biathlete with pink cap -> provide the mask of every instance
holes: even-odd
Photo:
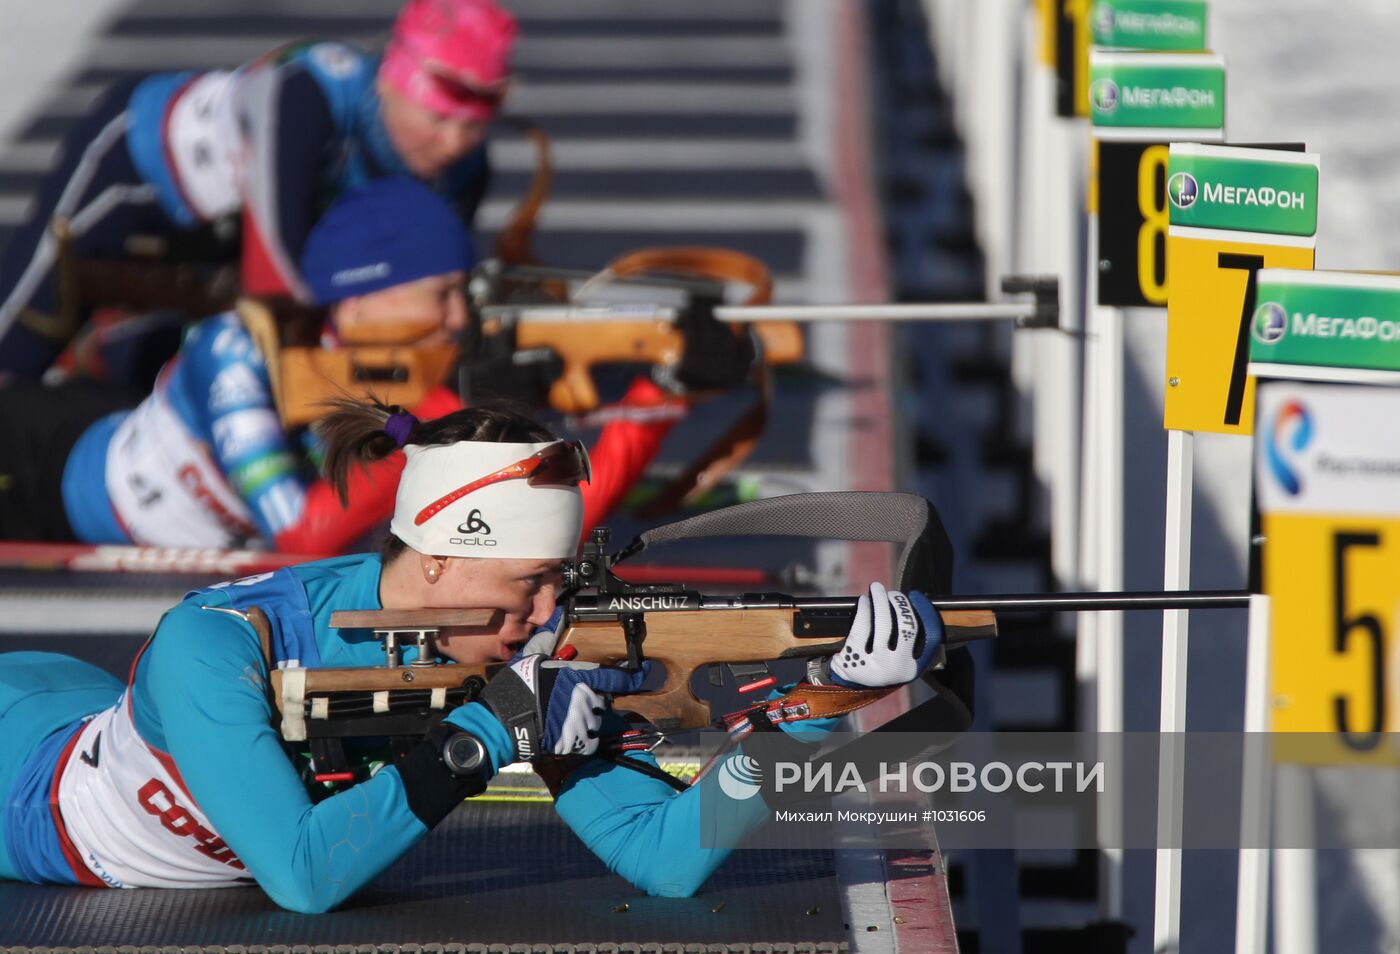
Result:
[[[483,138],[506,93],[516,21],[492,0],[410,0],[400,13],[383,56],[379,60],[341,42],[309,42],[278,49],[236,70],[158,74],[114,89],[65,140],[59,164],[44,183],[28,217],[0,253],[0,372],[35,380],[52,364],[75,331],[56,322],[58,242],[50,227],[56,217],[67,220],[76,256],[89,259],[125,259],[127,238],[135,233],[172,237],[242,213],[244,290],[250,294],[289,293],[308,301],[311,293],[297,266],[306,238],[327,203],[341,192],[385,175],[417,177],[451,204],[469,226],[486,187],[488,168]]]
[[[590,474],[582,448],[511,412],[473,408],[424,422],[382,406],[350,403],[327,419],[327,470],[342,485],[357,462],[380,460],[403,445],[407,458],[383,552],[306,564],[193,592],[166,614],[133,665],[126,684],[76,659],[47,653],[0,654],[0,877],[34,882],[115,887],[209,887],[256,882],[278,905],[301,912],[326,912],[372,881],[508,763],[559,754],[586,756],[561,781],[555,805],[560,816],[610,869],[651,894],[682,897],[696,891],[726,856],[730,847],[773,817],[764,799],[726,790],[722,772],[710,772],[681,792],[659,778],[595,755],[600,741],[623,725],[607,698],[640,689],[646,673],[554,660],[534,650],[549,641],[563,560],[574,556],[585,514],[579,486]],[[443,629],[432,650],[444,660],[464,664],[506,661],[475,698],[451,710],[439,725],[402,749],[356,750],[365,762],[353,783],[334,792],[310,774],[308,757],[280,738],[268,686],[272,667],[374,666],[383,653],[369,631],[331,627],[335,609],[492,608],[499,612],[486,631]],[[863,688],[911,682],[937,657],[943,634],[936,612],[920,594],[888,593],[876,583],[862,600],[844,647],[811,677]],[[804,743],[760,717],[764,725],[740,743],[744,757],[767,756],[773,742]],[[244,614],[258,606],[272,623],[268,651]],[[618,757],[656,768],[648,753],[629,752]],[[509,860],[476,857],[461,864],[509,865]],[[801,731],[817,734],[830,726],[806,722]]]

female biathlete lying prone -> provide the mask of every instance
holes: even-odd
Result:
[[[230,549],[260,541],[290,554],[339,554],[389,516],[402,454],[352,475],[345,507],[328,481],[315,476],[320,450],[306,429],[283,427],[267,356],[240,313],[227,312],[188,327],[178,354],[162,369],[153,392],[137,405],[128,395],[76,380],[54,388],[20,380],[0,389],[0,522],[0,538]],[[469,321],[463,296],[464,272],[474,264],[469,233],[446,203],[413,179],[384,177],[342,197],[314,227],[301,262],[302,272],[326,313],[320,344],[326,348],[381,332],[402,343],[404,329],[420,335],[413,347],[449,344]],[[599,473],[585,491],[586,527],[591,527],[615,506],[653,458],[672,423],[619,421],[606,426],[593,450]],[[437,386],[412,410],[427,419],[463,407],[455,393]],[[662,388],[639,376],[622,403],[654,404],[668,399]]]
[[[193,887],[255,881],[280,906],[307,913],[329,910],[369,883],[506,763],[547,753],[591,755],[618,719],[607,711],[607,694],[636,691],[644,674],[523,655],[492,677],[478,699],[463,705],[406,753],[365,780],[331,795],[303,776],[303,759],[285,746],[273,726],[268,663],[253,628],[235,610],[260,606],[273,622],[273,661],[306,667],[376,665],[383,655],[368,631],[331,628],[334,609],[490,607],[501,611],[491,633],[443,630],[436,651],[457,664],[507,659],[554,616],[560,561],[574,555],[585,513],[578,482],[587,478],[587,461],[576,444],[558,441],[527,417],[476,407],[424,422],[380,406],[349,406],[328,418],[328,471],[343,486],[353,461],[384,457],[401,444],[408,455],[384,551],[315,562],[194,592],[166,614],[133,666],[128,684],[70,657],[41,653],[0,654],[0,876],[28,881],[83,885]],[[726,799],[713,772],[679,794],[665,782],[597,757],[585,759],[563,782],[555,804],[560,815],[609,868],[651,894],[693,894],[728,852],[700,846],[700,798]],[[922,595],[887,594],[877,583],[828,673],[847,686],[883,686],[913,680],[930,663],[943,639],[941,623]],[[729,843],[761,825],[769,812],[762,799],[749,798],[717,811]],[[494,548],[472,547],[468,528],[489,524]],[[468,757],[445,763],[445,743]],[[349,840],[356,851],[332,850]]]

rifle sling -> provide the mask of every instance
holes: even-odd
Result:
[[[830,763],[839,774],[847,764],[854,765],[863,781],[870,781],[877,777],[886,763],[929,756],[947,748],[972,726],[973,714],[971,703],[972,657],[965,647],[950,651],[945,669],[927,671],[921,678],[936,694],[931,698],[910,708],[887,722],[812,760],[815,765]]]
[[[819,685],[803,682],[782,696],[766,704],[765,709],[781,704],[784,709],[800,707],[807,713],[801,719],[835,718],[848,714],[887,696],[900,687],[895,686],[876,688],[853,688],[835,685]]]

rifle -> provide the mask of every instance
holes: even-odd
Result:
[[[904,543],[897,576],[902,586],[935,592],[948,587],[952,552],[933,505],[913,495],[847,492],[803,494],[756,501],[649,530],[617,553],[608,553],[609,531],[596,529],[578,559],[566,562],[556,656],[635,669],[649,659],[665,668],[659,686],[615,698],[617,709],[643,717],[660,733],[710,727],[714,724],[709,703],[694,694],[690,681],[698,670],[727,666],[741,693],[774,686],[769,662],[833,654],[840,648],[853,620],[858,597],[802,597],[779,593],[705,594],[679,583],[631,583],[617,577],[613,568],[650,545],[701,536],[772,535],[882,540]],[[347,737],[422,735],[455,706],[475,697],[496,666],[434,665],[433,638],[445,626],[494,632],[497,610],[337,610],[330,619],[333,627],[372,630],[386,648],[384,666],[332,669],[276,668],[270,660],[271,692],[287,742],[309,742],[318,773],[335,773],[343,763],[339,741]],[[773,720],[845,714],[887,695],[891,689],[857,690],[803,683],[764,705]],[[989,610],[945,610],[945,653],[972,641],[996,636],[996,619]],[[254,610],[248,615],[270,655],[271,639],[266,619]],[[415,646],[418,657],[405,665],[404,648]]]
[[[704,247],[645,248],[623,256],[587,278],[563,302],[554,296],[533,302],[499,301],[499,289],[489,283],[479,284],[474,302],[481,319],[481,348],[488,352],[503,350],[492,339],[506,338],[510,352],[523,353],[549,352],[558,358],[560,372],[548,391],[549,404],[560,413],[579,415],[594,411],[601,403],[592,375],[596,366],[621,363],[669,366],[679,361],[685,342],[673,325],[678,309],[671,307],[655,308],[657,298],[682,304],[677,298],[705,297],[722,304],[727,282],[747,288],[744,305],[759,306],[771,301],[772,279],[766,267],[755,258],[728,249]],[[797,363],[804,355],[802,333],[794,322],[758,321],[749,326],[757,340],[762,367]],[[626,303],[600,306],[590,300],[590,289],[621,283],[636,306],[633,314]],[[521,276],[535,276],[542,281],[555,271],[537,267],[504,271],[493,265],[483,271],[483,276],[518,281]],[[576,277],[575,273],[559,270],[559,276]],[[735,333],[747,333],[742,326]]]

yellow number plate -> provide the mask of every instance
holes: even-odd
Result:
[[[1278,760],[1308,764],[1400,765],[1395,733],[1400,730],[1396,681],[1400,676],[1400,665],[1395,634],[1400,604],[1400,519],[1331,515],[1274,514],[1265,516],[1265,591],[1271,597],[1273,732],[1290,734],[1276,739],[1275,753]]]
[[[1259,268],[1312,269],[1315,250],[1308,248],[1169,235],[1167,240],[1168,332],[1164,426],[1169,429],[1251,435],[1254,415],[1254,379],[1247,375],[1249,322],[1254,310],[1255,275]]]

